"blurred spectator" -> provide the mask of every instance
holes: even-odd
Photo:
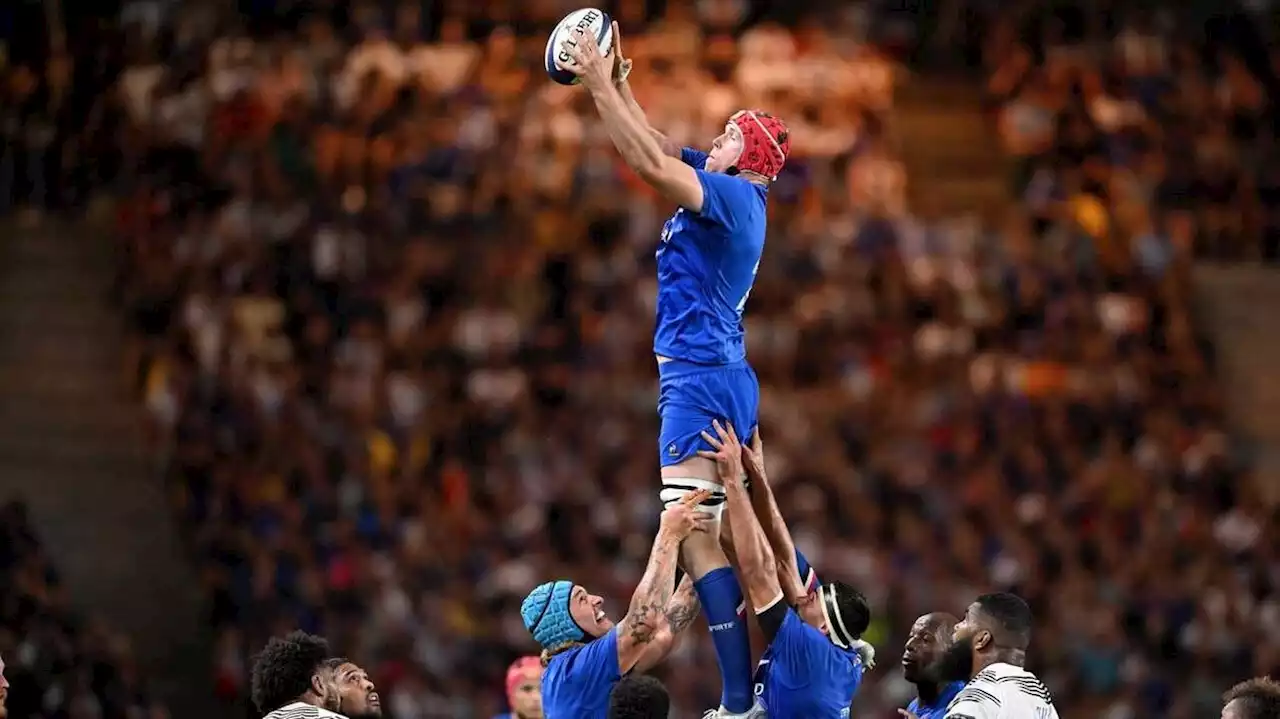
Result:
[[[9,502],[0,509],[0,653],[4,657],[5,675],[9,682],[7,705],[9,716],[39,719],[167,719],[168,712],[149,696],[141,680],[127,640],[99,624],[82,622],[72,614],[66,593],[32,529],[24,505]]]

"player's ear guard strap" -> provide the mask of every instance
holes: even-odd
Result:
[[[662,482],[663,486],[659,496],[664,508],[669,507],[681,501],[691,493],[701,490],[709,491],[711,495],[699,505],[699,509],[713,515],[718,520],[722,515],[725,506],[726,498],[723,486],[713,481],[695,478],[669,478],[663,477]]]
[[[824,619],[828,628],[828,634],[832,642],[841,648],[847,649],[858,639],[848,630],[836,600],[836,592],[835,585],[823,585],[819,591],[819,597]]]

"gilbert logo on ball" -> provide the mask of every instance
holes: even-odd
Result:
[[[592,33],[596,39],[601,55],[608,54],[612,44],[612,23],[609,14],[596,8],[585,8],[574,11],[563,18],[551,33],[547,43],[544,55],[544,66],[549,77],[558,84],[567,85],[578,84],[578,79],[574,74],[565,68],[573,62],[562,46],[565,41],[574,43],[574,30],[581,28],[585,32]]]

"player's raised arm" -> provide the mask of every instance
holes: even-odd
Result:
[[[706,530],[705,523],[712,518],[710,514],[698,510],[697,506],[708,498],[709,493],[702,491],[692,493],[681,502],[664,510],[645,572],[632,597],[627,614],[617,626],[617,646],[619,669],[624,676],[650,654],[649,662],[666,655],[674,636],[668,614],[672,602],[677,558],[681,542],[693,532]]]
[[[716,462],[718,476],[725,488],[727,514],[732,517],[730,524],[740,577],[747,597],[758,613],[774,606],[785,598],[780,586],[773,552],[753,512],[743,481],[742,447],[732,426],[726,427],[716,420],[712,426],[718,436],[714,437],[704,431],[703,439],[717,451],[712,452],[702,451],[701,455]]]
[[[662,145],[651,132],[647,122],[637,117],[614,83],[612,69],[614,61],[612,49],[608,56],[602,56],[594,36],[577,29],[573,45],[567,42],[561,47],[574,61],[567,69],[575,74],[590,93],[611,140],[629,166],[644,180],[669,199],[694,212],[702,212],[704,191],[696,170],[665,152]]]
[[[744,470],[752,488],[749,494],[752,509],[775,555],[780,586],[789,601],[795,603],[807,596],[806,578],[801,576],[794,542],[774,496],[764,468],[763,446],[758,427],[752,437],[751,445],[742,447],[742,455]]]
[[[646,128],[648,132],[658,143],[664,154],[676,158],[680,158],[682,149],[679,144],[672,141],[663,133],[650,124],[644,111],[636,99],[628,80],[632,67],[632,61],[624,56],[621,45],[621,35],[617,21],[612,21],[612,53],[613,57],[612,78],[615,87],[636,120]]]

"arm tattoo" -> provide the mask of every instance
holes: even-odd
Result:
[[[647,604],[633,605],[627,616],[627,621],[630,637],[634,643],[641,645],[651,643],[657,631],[657,623],[656,619],[659,614],[657,607]]]
[[[675,601],[666,608],[666,619],[673,634],[677,634],[684,630],[699,614],[699,606],[695,598],[692,602],[685,602]]]
[[[680,542],[665,537],[660,533],[654,544],[646,570],[633,595],[625,621],[630,638],[636,644],[647,644],[652,641],[665,618],[664,611],[672,596],[676,558]]]
[[[670,631],[673,635],[678,634],[686,628],[699,614],[700,606],[691,576],[686,574],[677,587],[673,596],[666,606],[665,615]]]

